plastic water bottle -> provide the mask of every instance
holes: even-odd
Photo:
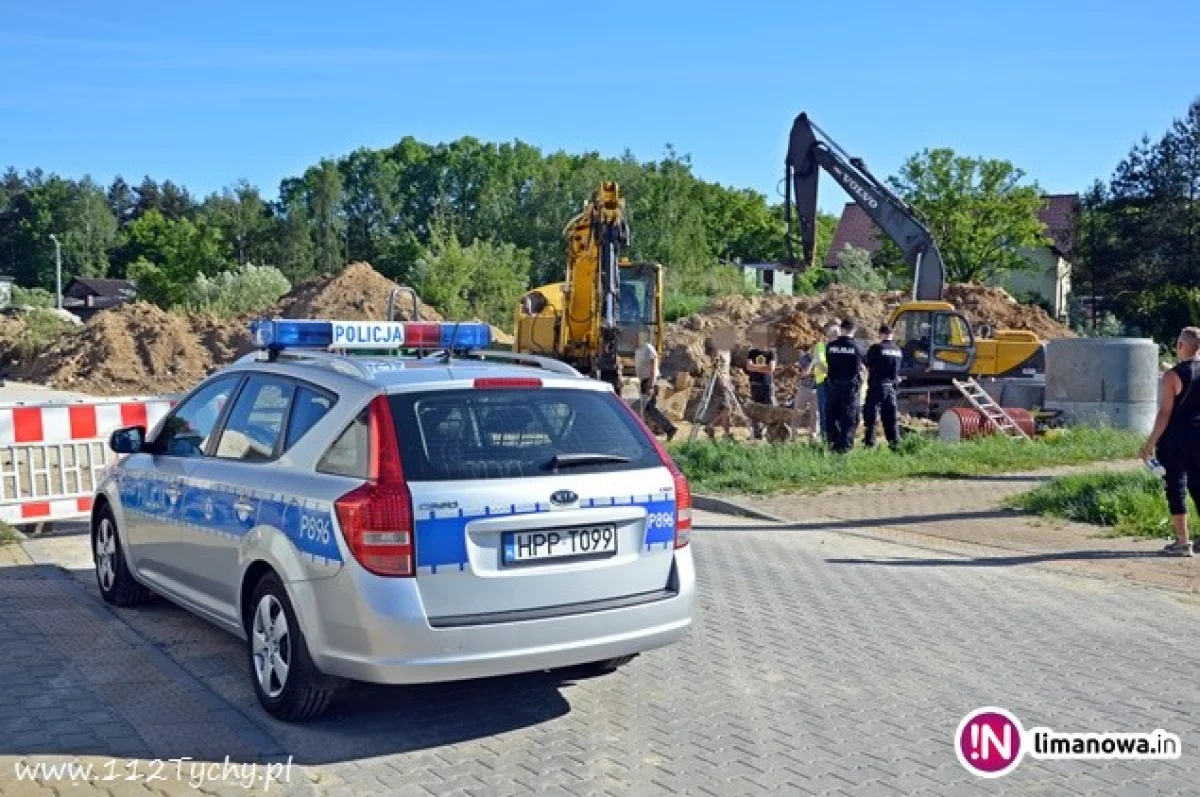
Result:
[[[1153,474],[1161,478],[1165,478],[1166,470],[1156,458],[1152,456],[1145,464],[1147,469]]]

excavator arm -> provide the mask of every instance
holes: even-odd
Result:
[[[816,224],[819,170],[824,169],[843,188],[872,220],[901,250],[906,261],[914,270],[913,299],[919,301],[939,301],[943,298],[944,268],[942,257],[928,229],[918,220],[915,211],[872,174],[861,159],[850,156],[808,118],[804,112],[793,123],[786,159],[785,192],[785,218],[787,226],[787,259],[789,264],[802,270],[815,265]],[[797,265],[793,250],[793,228],[798,228],[803,260]]]

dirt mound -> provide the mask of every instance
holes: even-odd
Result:
[[[1018,303],[1002,289],[966,284],[949,285],[946,291],[946,300],[963,312],[977,330],[984,325],[997,329],[1025,330],[1035,332],[1041,339],[1046,340],[1075,336],[1070,329],[1057,322],[1041,308]]]
[[[353,320],[383,320],[387,318],[389,296],[397,285],[379,273],[368,263],[358,262],[348,265],[338,274],[327,274],[296,286],[266,315],[290,318],[315,318]],[[397,296],[395,305],[397,320],[412,320],[413,303],[411,294],[405,293]],[[443,320],[441,313],[422,303],[419,320],[434,322]]]
[[[249,333],[250,316],[227,319],[201,314],[166,312],[153,305],[139,302],[96,314],[83,329],[65,335],[33,362],[19,363],[13,371],[16,378],[55,387],[100,395],[161,394],[184,392],[217,368],[226,365],[252,349]],[[337,274],[321,277],[299,285],[280,300],[273,309],[254,315],[271,317],[375,320],[387,318],[388,299],[395,284],[364,263],[353,263]],[[413,303],[410,295],[397,298],[397,319],[411,320]],[[443,319],[435,309],[421,304],[419,316],[423,321],[439,321]],[[20,330],[0,327],[0,358],[8,353],[3,341],[18,334]]]
[[[708,372],[712,361],[705,351],[705,341],[720,330],[730,330],[735,344],[732,354],[734,384],[740,399],[749,400],[748,380],[743,369],[753,327],[771,327],[778,348],[777,401],[784,402],[794,396],[798,354],[821,340],[824,327],[850,317],[856,322],[863,340],[874,339],[877,328],[888,320],[892,310],[909,298],[906,292],[869,293],[834,284],[820,294],[809,297],[768,296],[716,298],[700,312],[666,326],[662,364],[663,377],[673,381],[680,372],[698,376]],[[1002,289],[970,285],[950,285],[946,292],[946,300],[963,311],[977,331],[988,325],[994,329],[1030,330],[1047,339],[1072,336],[1070,330],[1058,323],[1040,308],[1019,304]],[[689,403],[667,395],[663,404],[673,410]]]
[[[179,393],[191,388],[214,368],[250,349],[247,327],[205,316],[193,316],[166,312],[151,304],[139,302],[99,313],[83,328],[62,338],[33,362],[21,369],[20,378],[60,389],[69,389],[101,395]]]

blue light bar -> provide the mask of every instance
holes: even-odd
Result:
[[[369,321],[286,320],[269,320],[262,319],[251,322],[251,334],[255,347],[276,351],[288,348],[357,349],[379,350],[384,349],[446,349],[461,351],[484,348],[491,344],[491,327],[484,323],[375,322]]]
[[[323,321],[257,320],[251,323],[251,336],[256,347],[267,349],[298,348],[326,348],[332,344],[332,323]]]
[[[484,323],[441,323],[441,344],[442,348],[462,351],[487,348],[491,343],[491,327]]]

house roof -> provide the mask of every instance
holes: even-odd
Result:
[[[826,268],[836,268],[839,262],[838,255],[846,244],[874,253],[881,247],[881,240],[874,224],[860,206],[852,202],[845,205],[825,261]],[[1046,227],[1046,234],[1056,252],[1065,257],[1072,251],[1079,214],[1079,198],[1074,194],[1044,195],[1045,204],[1037,215]]]
[[[70,281],[85,288],[88,293],[97,296],[118,296],[125,293],[135,292],[136,288],[131,281],[123,279],[89,278],[82,277],[75,277]]]

